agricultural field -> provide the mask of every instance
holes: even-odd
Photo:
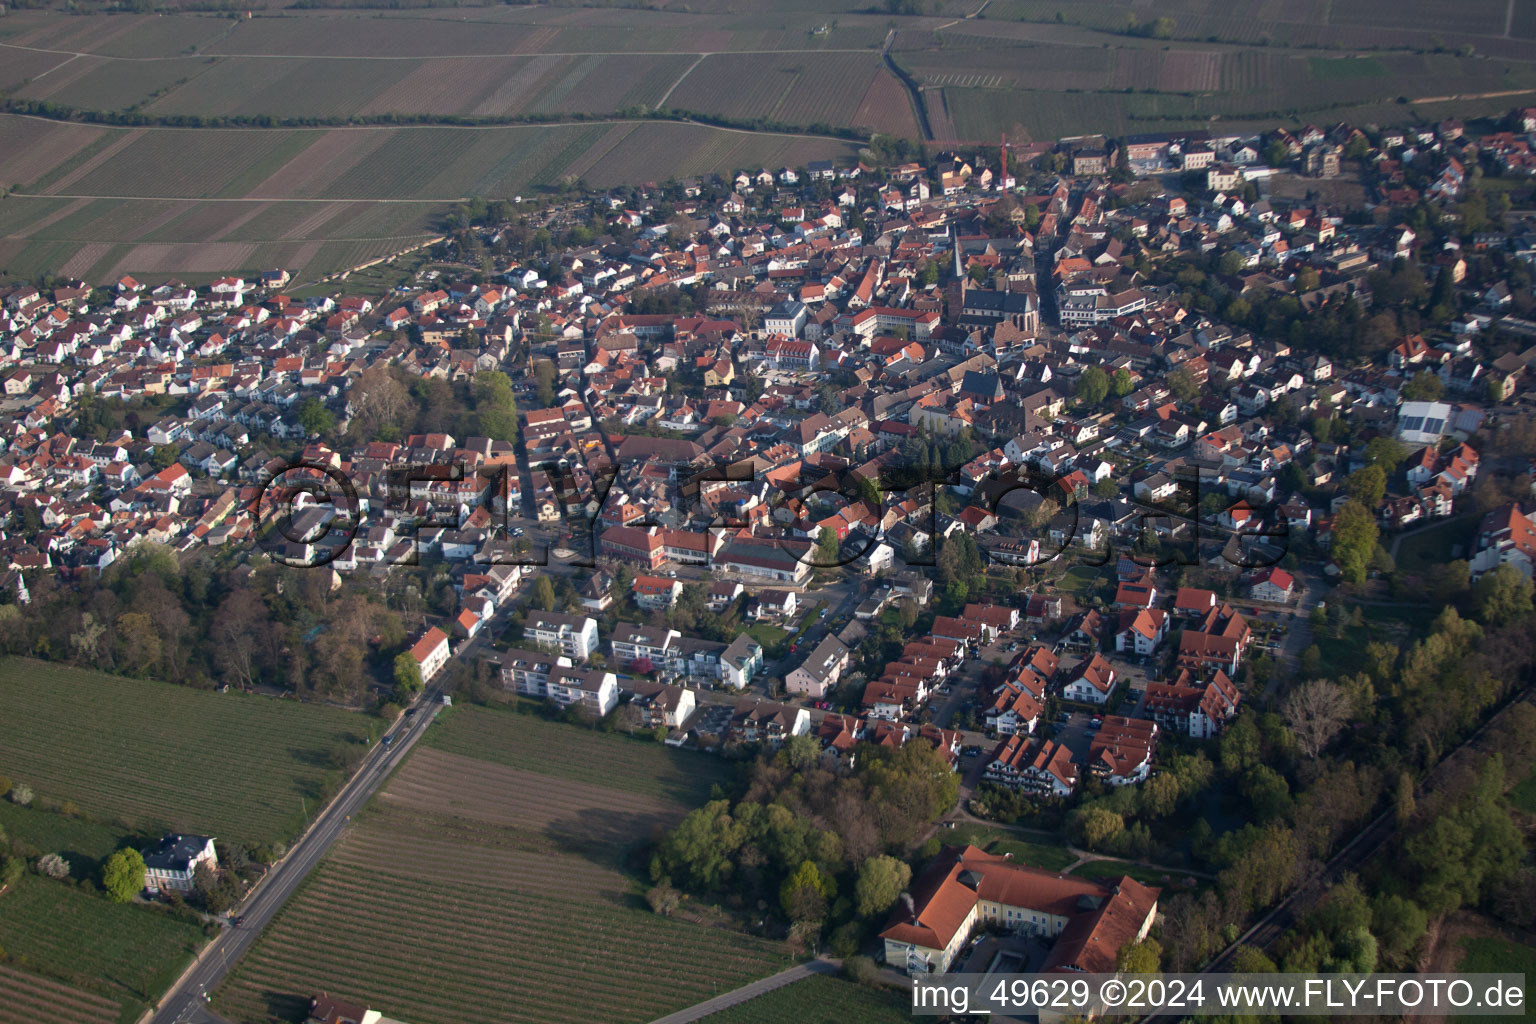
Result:
[[[1283,6],[1268,0],[1096,0],[1063,6],[1055,0],[932,1],[926,16],[893,18],[858,5],[716,0],[695,3],[439,7],[298,9],[273,0],[247,19],[215,13],[80,15],[29,9],[0,16],[0,87],[19,100],[156,118],[144,127],[117,128],[0,117],[0,185],[24,194],[0,200],[0,271],[21,275],[60,271],[101,283],[129,273],[201,282],[222,272],[286,267],[304,286],[430,241],[447,205],[469,197],[504,198],[581,180],[598,187],[857,156],[856,142],[612,118],[626,111],[664,108],[716,118],[918,135],[913,99],[878,56],[894,28],[893,57],[922,83],[934,140],[989,145],[1004,133],[1019,142],[1224,126],[1243,131],[1300,123],[1425,121],[1498,112],[1536,98],[1536,6],[1499,0],[1468,0],[1451,14],[1437,0],[1306,0]],[[464,127],[448,118],[513,119],[579,117],[580,123]],[[273,118],[279,126],[242,130],[181,124],[201,118]],[[1173,20],[1155,37],[1125,30],[1154,11]],[[443,119],[438,125],[355,124],[394,116]],[[39,194],[91,202],[77,209],[41,202]]]
[[[1423,119],[1412,104],[1524,91],[1536,96],[1536,65],[1526,60],[1491,60],[1447,54],[1391,53],[1351,56],[1279,48],[1253,49],[1183,41],[1152,50],[1140,40],[1094,48],[1028,40],[1000,47],[995,39],[975,35],[977,22],[968,22],[924,45],[897,50],[902,65],[927,84],[930,110],[938,108],[961,142],[986,142],[1006,131],[1013,138],[1039,140],[1094,133],[1117,135],[1208,125],[1212,118],[1235,127],[1256,128],[1305,120],[1336,121],[1349,109],[1381,105],[1369,120]]]
[[[0,965],[0,1024],[31,1024],[45,1019],[78,1024],[112,1024],[119,1018],[119,1005],[105,998],[40,976]]]
[[[230,271],[286,267],[302,282],[421,245],[435,236],[443,206],[467,196],[509,197],[571,177],[607,185],[835,157],[851,160],[857,147],[836,140],[727,131],[700,125],[647,122],[597,122],[541,127],[454,128],[429,126],[315,129],[105,128],[0,116],[0,186],[19,189],[0,200],[0,269],[24,277],[46,272],[74,274],[95,282],[110,282],[125,273],[181,277],[194,283]]]
[[[163,912],[129,904],[113,904],[107,898],[30,874],[0,898],[0,946],[26,970],[17,973],[0,967],[0,1021],[62,1019],[46,1015],[6,1018],[21,1008],[11,1002],[10,993],[33,1000],[57,997],[78,1008],[78,1021],[132,1021],[181,973],[203,941],[203,929]],[[58,983],[76,991],[58,991]]]
[[[676,751],[645,740],[578,729],[532,715],[478,707],[465,707],[444,715],[444,727],[431,731],[423,742],[432,749],[518,770],[620,790],[653,799],[671,800],[690,809],[708,800],[713,785],[729,785],[734,776],[733,766],[717,757],[696,751]]]
[[[791,1021],[797,1024],[903,1024],[912,1020],[910,996],[892,989],[882,988],[863,988],[846,981],[819,975],[814,975],[708,1017],[709,1024],[780,1024]]]
[[[703,927],[688,903],[670,919],[649,912],[640,896],[642,884],[630,872],[633,846],[682,816],[727,767],[653,744],[505,711],[461,706],[446,713],[271,926],[215,998],[215,1009],[232,1021],[254,1024],[290,1019],[312,992],[324,988],[417,1024],[498,1024],[509,1021],[648,1021],[788,965],[782,946],[722,927]],[[470,959],[461,954],[466,939],[483,952]]]
[[[41,802],[73,803],[86,818],[149,834],[169,829],[208,834],[236,843],[288,840],[303,827],[306,806],[311,813],[342,778],[345,759],[360,748],[370,723],[361,716],[320,706],[239,694],[221,694],[16,658],[0,661],[0,699],[9,711],[0,721],[0,772],[31,786]]]
[[[705,57],[679,84],[669,99],[670,105],[682,109],[738,118],[760,118],[787,123],[848,125],[882,65],[873,53],[863,57],[849,54],[718,54]]]

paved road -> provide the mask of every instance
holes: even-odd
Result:
[[[205,993],[212,993],[345,829],[352,815],[360,810],[429,726],[440,701],[440,692],[433,687],[424,694],[413,717],[400,719],[385,735],[394,737],[388,746],[381,742],[280,863],[272,868],[245,902],[240,925],[228,927],[207,946],[201,956],[164,997],[148,1024],[207,1024],[221,1020],[206,1010]]]
[[[651,1024],[688,1024],[766,993],[804,979],[814,974],[833,975],[838,974],[839,966],[835,963],[827,960],[817,959],[785,970],[656,1020]]]

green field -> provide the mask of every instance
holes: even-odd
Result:
[[[677,801],[690,807],[706,802],[714,784],[729,784],[735,773],[732,764],[710,754],[666,748],[650,740],[587,730],[525,714],[468,705],[443,712],[423,742],[430,747],[534,773],[618,789],[648,797]]]
[[[12,657],[0,663],[0,696],[8,712],[0,721],[0,772],[33,788],[40,802],[74,802],[86,817],[146,833],[169,829],[214,835],[225,841],[249,843],[290,839],[343,778],[342,759],[358,751],[373,722],[358,715],[321,706],[247,695],[215,693]]]
[[[460,706],[429,731],[430,744],[418,747],[288,904],[215,998],[215,1010],[239,1024],[265,1024],[299,1018],[310,995],[321,988],[414,1024],[587,1024],[640,1024],[782,969],[789,964],[783,945],[724,927],[721,914],[685,901],[672,918],[651,913],[642,897],[645,883],[631,872],[633,847],[684,815],[719,770],[655,745],[508,712]]]
[[[887,988],[874,989],[860,987],[849,982],[817,974],[708,1017],[708,1024],[851,1024],[903,1024],[914,1019],[910,1011],[911,1000],[909,996]]]
[[[131,833],[113,825],[88,821],[33,807],[22,807],[7,801],[0,801],[0,829],[9,840],[37,851],[29,856],[52,852],[61,854],[70,864],[72,878],[95,878],[100,863],[133,837]]]
[[[1025,834],[998,827],[964,823],[951,832],[938,834],[945,844],[967,843],[994,854],[1012,854],[1014,859],[1029,866],[1051,871],[1061,871],[1078,858],[1063,845],[1043,838],[1033,839],[1022,838]]]
[[[110,998],[122,1007],[121,1021],[131,1021],[178,976],[204,939],[201,928],[146,907],[114,904],[101,895],[88,894],[69,885],[27,875],[14,890],[0,897],[0,944],[16,967]]]
[[[1155,886],[1164,886],[1171,879],[1186,877],[1179,872],[1146,867],[1118,861],[1092,861],[1079,866],[1070,872],[1073,876],[1097,880],[1115,880],[1127,875],[1145,884]]]
[[[1465,938],[1462,942],[1463,956],[1456,969],[1462,973],[1513,973],[1526,975],[1528,992],[1530,981],[1536,974],[1536,947],[1500,937]],[[1474,1016],[1453,1016],[1452,1020],[1458,1024],[1485,1021],[1489,1018]],[[1528,1010],[1524,1019],[1529,1019],[1531,1015]]]

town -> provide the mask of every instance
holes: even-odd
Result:
[[[957,798],[921,824],[938,843],[869,919],[884,967],[900,972],[987,971],[1009,957],[1034,969],[1114,970],[1121,952],[1144,945],[1169,896],[1228,870],[1139,810],[1219,764],[1251,802],[1298,800],[1317,775],[1286,779],[1235,748],[1279,745],[1310,760],[1374,721],[1370,696],[1442,607],[1462,600],[1489,630],[1529,611],[1536,554],[1536,216],[1509,200],[1536,172],[1536,107],[1474,134],[1461,122],[1099,137],[738,173],[456,210],[444,239],[376,294],[342,281],[300,288],[280,269],[192,286],[178,280],[11,283],[0,316],[0,573],[9,653],[65,661],[111,650],[115,671],[375,710],[389,727],[381,759],[449,706],[540,702],[552,716],[734,761],[764,756],[851,777],[880,752],[923,745],[953,774]],[[221,588],[215,681],[194,670],[186,628],[133,603],[52,636],[70,590],[157,558],[201,560]],[[1110,872],[1083,878],[987,849],[995,823],[1057,832]],[[146,855],[146,885],[190,892],[195,867],[218,866],[213,836],[172,834]],[[263,591],[320,609],[300,634],[264,628]],[[1407,740],[1426,769],[1462,738],[1445,727]],[[1174,951],[1165,922],[1161,948],[1181,967],[1218,953],[1228,941]],[[1363,826],[1399,777],[1392,768],[1349,820]],[[315,1020],[340,1020],[346,1002],[314,991]],[[1338,853],[1331,834],[1309,850],[1319,861]]]

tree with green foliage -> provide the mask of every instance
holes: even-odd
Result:
[[[1110,380],[1104,370],[1096,366],[1091,366],[1084,369],[1080,375],[1076,387],[1076,396],[1089,407],[1095,407],[1102,403],[1109,392]]]
[[[396,695],[407,701],[415,695],[421,692],[424,687],[420,666],[413,654],[407,650],[397,655],[393,663],[393,674]]]
[[[1533,584],[1531,578],[1512,565],[1504,564],[1483,575],[1472,590],[1476,618],[1486,626],[1502,626],[1530,615],[1533,610]]]
[[[300,403],[296,412],[297,420],[309,437],[326,437],[335,429],[336,417],[322,401],[314,397],[309,397]]]
[[[1502,757],[1495,753],[1484,763],[1472,792],[1434,816],[1423,828],[1407,837],[1403,844],[1403,863],[1418,887],[1414,902],[1433,915],[1450,913],[1460,907],[1479,905],[1498,885],[1518,871],[1524,855],[1524,838],[1503,804],[1504,770]]]
[[[1171,371],[1165,379],[1170,391],[1179,402],[1187,404],[1193,402],[1199,397],[1201,389],[1192,371],[1188,367],[1180,366]]]
[[[1443,395],[1444,385],[1439,375],[1432,370],[1421,370],[1402,386],[1400,394],[1404,401],[1438,401]]]
[[[825,918],[829,904],[836,891],[835,883],[831,876],[823,873],[814,861],[807,859],[789,876],[780,888],[779,903],[785,915],[792,921],[799,923],[819,922]]]
[[[1383,966],[1394,968],[1409,968],[1415,963],[1418,944],[1427,933],[1428,917],[1424,910],[1408,898],[1392,893],[1379,893],[1371,902],[1371,931],[1378,939],[1378,955]]]
[[[140,852],[131,848],[124,848],[111,855],[104,864],[102,872],[102,886],[114,903],[130,903],[145,886],[146,867]]]
[[[1408,456],[1410,452],[1406,445],[1392,438],[1383,435],[1372,438],[1366,445],[1365,456],[1368,465],[1379,465],[1390,476]]]
[[[1089,849],[1102,850],[1113,847],[1123,832],[1125,827],[1123,817],[1106,807],[1092,806],[1077,809],[1068,818],[1068,828],[1075,841]]]
[[[1374,515],[1360,502],[1351,497],[1340,509],[1335,518],[1331,544],[1332,557],[1338,564],[1345,582],[1360,583],[1366,579],[1369,562],[1376,548],[1380,531]]]
[[[534,374],[536,386],[536,395],[539,405],[545,409],[554,406],[556,395],[555,385],[557,377],[557,372],[554,363],[547,359],[539,359],[534,364]]]
[[[821,527],[819,531],[815,551],[815,565],[825,567],[835,566],[838,562],[840,546],[836,533],[830,527]]]
[[[859,869],[855,884],[855,897],[858,916],[872,918],[889,910],[909,884],[911,877],[911,867],[902,860],[886,855],[867,858]]]
[[[1128,369],[1122,366],[1116,372],[1111,380],[1110,393],[1114,398],[1122,398],[1134,391],[1134,381]]]
[[[1351,474],[1346,485],[1346,490],[1350,497],[1369,509],[1374,509],[1381,503],[1386,491],[1386,473],[1381,465],[1367,465]]]
[[[1140,941],[1129,941],[1117,952],[1116,971],[1133,974],[1157,974],[1161,967],[1162,945],[1150,936]]]
[[[518,414],[512,382],[505,373],[498,371],[483,371],[474,377],[474,398],[477,429],[480,435],[496,440],[515,441],[518,433]]]

